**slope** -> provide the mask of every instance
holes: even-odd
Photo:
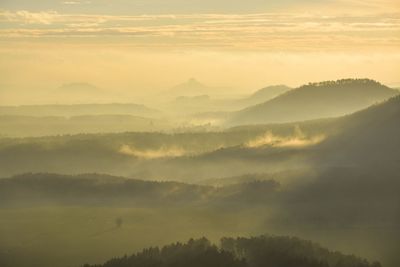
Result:
[[[290,91],[271,100],[264,103],[241,110],[232,114],[226,124],[231,125],[256,124],[284,122],[301,121],[321,118],[342,116],[364,108],[398,94],[398,91],[387,87],[375,81],[367,79],[342,79],[344,80],[322,82],[320,83],[311,83]]]

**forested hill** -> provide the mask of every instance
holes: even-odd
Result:
[[[292,90],[293,89],[285,85],[275,85],[273,86],[268,86],[258,90],[248,97],[243,99],[238,100],[240,103],[246,106],[256,105],[267,101],[284,93],[290,90]]]
[[[371,167],[371,162],[374,165],[380,165],[386,167],[396,165],[398,166],[400,149],[400,96],[396,96],[381,104],[372,106],[367,109],[357,112],[348,116],[343,117],[336,121],[336,127],[340,134],[331,137],[321,144],[320,148],[326,149],[330,152],[318,156],[321,160],[326,156],[330,161],[348,163],[357,163],[364,168]]]
[[[255,181],[230,185],[222,187],[217,187],[183,183],[170,181],[166,182],[146,181],[99,174],[66,175],[46,173],[29,173],[7,178],[0,179],[0,207],[21,206],[70,205],[94,205],[111,206],[117,204],[130,206],[134,204],[148,207],[153,206],[158,207],[166,205],[173,206],[190,206],[201,204],[213,205],[222,201],[226,203],[262,203],[262,201],[272,197],[279,184],[273,180]]]
[[[342,79],[344,80],[322,82],[318,83],[311,83],[289,91],[275,98],[261,104],[252,106],[232,114],[228,122],[229,125],[234,125],[287,122],[300,121],[321,118],[342,116],[362,109],[374,104],[380,102],[398,94],[398,90],[392,89],[373,80],[367,79]]]
[[[177,182],[166,182],[146,181],[99,174],[66,175],[46,173],[38,173],[36,174],[28,173],[8,178],[0,179],[0,206],[27,205],[40,205],[45,203],[60,204],[77,204],[81,205],[90,204],[105,204],[110,205],[123,202],[130,203],[140,203],[146,206],[154,204],[159,205],[177,203],[192,203],[201,198],[202,194],[208,193],[213,189],[210,187],[186,184]]]
[[[168,267],[279,267],[381,267],[380,263],[376,262],[372,263],[358,257],[347,255],[337,252],[332,252],[312,242],[290,237],[260,236],[261,237],[243,238],[221,238],[220,247],[218,247],[205,238],[195,240],[191,239],[186,243],[177,243],[168,245],[161,248],[156,247],[145,249],[141,252],[132,255],[119,258],[114,258],[103,264],[99,264],[93,265],[85,264],[84,267]]]

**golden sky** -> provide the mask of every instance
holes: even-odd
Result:
[[[229,0],[104,0],[60,1],[0,0],[0,104],[19,104],[31,102],[33,96],[40,102],[45,99],[48,92],[66,83],[87,82],[116,95],[133,96],[164,90],[193,76],[211,86],[229,87],[236,92],[249,93],[261,87],[272,84],[286,84],[294,86],[311,81],[329,80],[350,77],[369,77],[391,85],[400,85],[400,5],[398,0],[341,0],[287,0],[279,1],[251,0],[247,1]]]

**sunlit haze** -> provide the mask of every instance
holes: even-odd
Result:
[[[400,0],[0,0],[0,267],[400,267]]]
[[[275,84],[284,84],[296,86],[312,81],[332,80],[349,77],[372,78],[390,85],[399,86],[398,70],[400,66],[400,3],[394,0],[344,1],[333,0],[329,1],[294,0],[278,1],[193,1],[173,0],[127,1],[121,0],[65,1],[51,0],[36,2],[20,0],[3,0],[0,4],[0,74],[0,104],[50,103],[57,99],[57,88],[69,83],[88,83],[102,90],[110,102],[135,102],[138,96],[151,97],[152,93],[166,90],[191,78],[195,78],[210,87],[224,87],[223,94],[249,94],[262,87]]]

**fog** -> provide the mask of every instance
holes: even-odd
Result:
[[[307,146],[314,145],[321,142],[326,138],[322,135],[307,137],[301,130],[298,125],[294,130],[294,134],[288,137],[283,137],[275,135],[270,131],[268,131],[264,134],[255,138],[255,139],[249,141],[244,145],[250,148],[254,148],[259,147],[266,146],[268,145],[274,147],[302,147]]]
[[[398,195],[398,169],[395,156],[398,151],[398,117],[399,97],[394,97],[382,103],[347,116],[282,124],[244,126],[216,131],[204,129],[167,132],[88,134],[15,138],[2,138],[0,143],[1,175],[0,186],[1,206],[2,256],[5,266],[77,266],[86,262],[99,262],[144,248],[204,236],[216,241],[223,236],[252,236],[266,234],[291,235],[315,241],[332,249],[361,256],[373,261],[377,260],[386,266],[396,266],[399,261],[396,251],[399,236],[398,227],[400,210]],[[99,173],[119,175],[127,178],[106,175],[81,173]]]
[[[0,105],[55,104],[108,103],[117,102],[144,103],[157,108],[157,104],[163,101],[163,93],[193,77],[214,90],[205,93],[212,96],[225,95],[233,98],[239,95],[248,95],[267,85],[284,84],[294,87],[310,82],[353,77],[369,77],[387,83],[398,83],[396,68],[398,69],[399,54],[386,53],[374,54],[355,54],[351,52],[334,54],[324,53],[288,53],[206,52],[187,51],[154,53],[150,51],[133,51],[116,48],[90,48],[77,52],[74,45],[64,48],[60,53],[58,44],[36,48],[19,47],[18,43],[14,49],[9,48],[1,51],[3,59],[1,65],[3,72],[0,93]],[[97,90],[92,94],[81,90],[65,90],[64,84],[88,83]],[[29,62],[14,59],[19,57],[25,57]],[[380,62],[387,62],[382,66]],[[80,65],[79,69],[74,67]],[[322,70],[321,65],[325,66]],[[317,72],[318,76],[313,75]]]
[[[180,0],[116,1],[36,1],[17,0],[0,2],[0,267],[7,267],[229,267],[400,267],[399,245],[400,241],[400,137],[399,45],[400,21],[400,5],[394,0],[334,1],[184,1]]]

